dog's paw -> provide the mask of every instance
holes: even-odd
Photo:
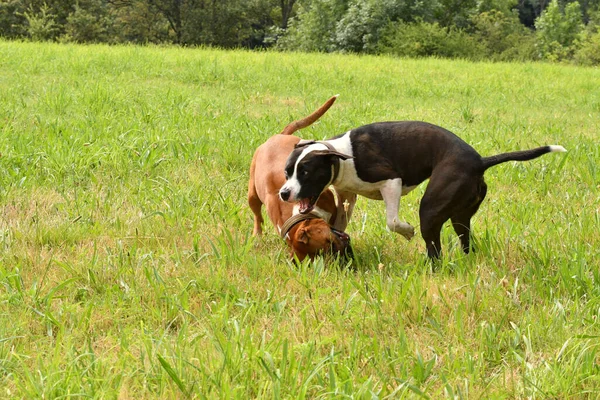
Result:
[[[398,233],[405,237],[407,240],[411,240],[415,233],[414,228],[413,226],[405,222],[403,222],[393,221],[396,222],[392,225],[387,227],[392,231]]]
[[[402,236],[403,236],[409,241],[414,237],[415,233],[414,227],[408,224],[407,223],[402,232],[400,232]]]

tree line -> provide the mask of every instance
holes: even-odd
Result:
[[[432,56],[478,60],[543,60],[572,62],[588,65],[600,65],[600,0],[280,0],[0,0],[0,38],[86,43],[152,43],[191,46],[205,45],[226,48],[273,48],[282,50],[379,54],[416,57]]]

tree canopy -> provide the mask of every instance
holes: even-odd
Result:
[[[424,56],[457,57],[471,59],[572,61],[585,64],[598,64],[600,48],[600,16],[598,0],[433,0],[424,2],[420,0],[0,0],[0,36],[5,38],[90,43],[166,43],[186,46],[205,45],[226,48],[275,48],[285,50],[379,54],[383,53],[415,57]]]

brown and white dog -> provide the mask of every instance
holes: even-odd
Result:
[[[265,204],[268,217],[274,225],[277,231],[286,241],[292,252],[292,257],[296,256],[301,261],[308,256],[312,259],[318,254],[335,253],[351,255],[350,240],[348,234],[330,227],[337,215],[337,206],[333,192],[327,188],[321,193],[310,213],[302,214],[298,213],[298,206],[282,201],[279,196],[279,191],[285,182],[284,167],[288,157],[301,138],[291,135],[296,131],[310,125],[326,112],[338,97],[334,96],[306,118],[292,122],[279,134],[273,136],[255,150],[250,169],[250,175],[248,187],[248,203],[254,214],[254,224],[253,235],[262,235],[262,226],[263,220],[261,210],[263,204]]]

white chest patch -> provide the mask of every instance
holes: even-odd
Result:
[[[338,177],[333,184],[336,190],[345,191],[355,193],[368,198],[376,200],[382,200],[381,189],[390,181],[386,180],[375,182],[366,182],[358,177],[354,162],[352,159],[340,161],[340,169]],[[335,147],[337,151],[348,155],[353,156],[352,146],[350,138],[350,131],[339,138],[328,142]],[[402,186],[402,195],[406,195],[417,186]]]
[[[311,212],[327,222],[329,222],[331,218],[332,214],[316,206],[315,206]],[[293,208],[292,216],[293,215],[294,216],[298,214],[299,214],[299,205],[295,204]]]

